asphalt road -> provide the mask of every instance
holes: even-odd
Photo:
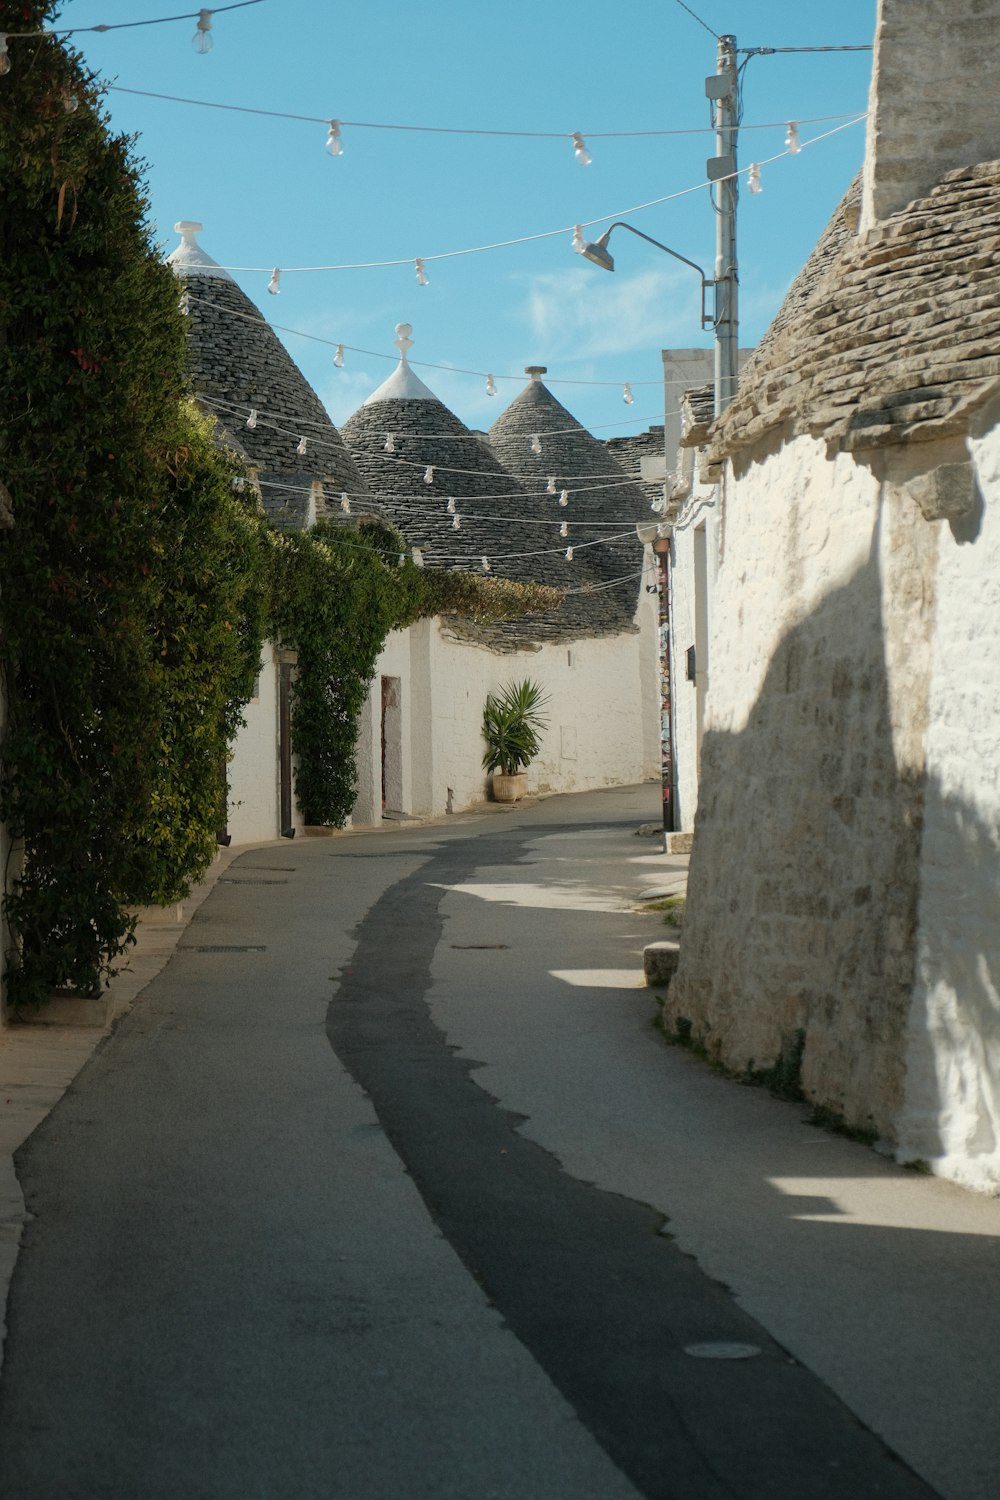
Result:
[[[868,1412],[770,1332],[673,1237],[675,1227],[636,1190],[630,1158],[648,1153],[649,1139],[616,1139],[600,1123],[628,1103],[615,1079],[632,1046],[669,1089],[674,1056],[654,1034],[652,996],[640,987],[642,945],[661,931],[629,901],[663,869],[631,835],[656,809],[656,788],[632,792],[556,799],[517,813],[458,818],[438,827],[287,844],[242,855],[200,908],[177,953],[17,1156],[31,1221],[12,1287],[0,1401],[0,1494],[27,1500],[532,1500],[916,1500],[936,1493],[873,1432]],[[690,1349],[749,1346],[752,1358],[701,1358]]]

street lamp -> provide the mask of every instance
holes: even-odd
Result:
[[[624,221],[616,221],[593,243],[585,243],[580,252],[584,257],[603,269],[614,272],[615,266],[614,259],[607,248],[612,231],[619,227],[624,228],[679,261],[697,271],[701,279],[702,302],[701,307],[701,328],[714,326],[714,315],[706,310],[706,294],[709,287],[714,287],[715,283],[707,279],[702,268],[692,261]]]

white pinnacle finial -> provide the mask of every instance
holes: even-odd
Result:
[[[395,341],[396,346],[400,351],[401,360],[405,365],[407,352],[412,346],[414,341],[411,337],[413,331],[411,325],[407,323],[401,323],[394,326],[397,337]]]
[[[178,275],[206,275],[226,279],[231,279],[226,271],[221,268],[202,248],[196,241],[196,236],[204,227],[199,221],[181,220],[174,225],[175,230],[181,237],[181,242],[170,255],[166,256],[166,262]]]

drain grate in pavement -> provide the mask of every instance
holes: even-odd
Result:
[[[258,953],[266,951],[265,945],[184,945],[184,951],[193,951],[201,953]]]
[[[449,946],[454,950],[497,950],[506,949],[510,946],[504,943],[464,944],[453,943]]]
[[[219,883],[226,883],[241,886],[269,886],[284,885],[290,883],[286,880],[265,878],[261,879],[248,879],[229,877],[220,877]]]

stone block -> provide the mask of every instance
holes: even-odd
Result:
[[[678,942],[667,940],[661,940],[645,946],[643,952],[643,967],[647,984],[655,986],[668,986],[676,973],[679,964],[680,948]]]

